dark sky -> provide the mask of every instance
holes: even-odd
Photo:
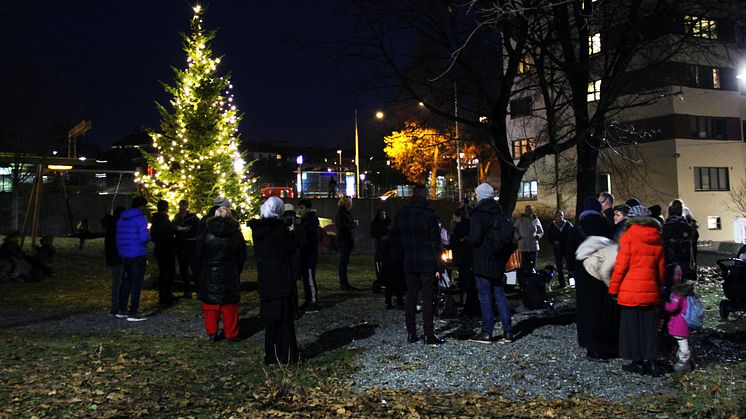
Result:
[[[183,0],[86,0],[64,1],[0,0],[0,49],[4,63],[0,69],[4,80],[17,80],[24,85],[38,85],[57,90],[55,97],[65,91],[66,106],[76,117],[93,121],[93,129],[84,137],[84,141],[107,146],[141,126],[157,128],[159,118],[153,102],[167,103],[168,97],[158,81],[173,82],[170,66],[184,67],[186,57],[181,48],[180,32],[188,32],[193,3]],[[205,7],[204,27],[220,29],[212,46],[215,55],[224,55],[219,71],[231,71],[237,105],[244,115],[240,130],[243,141],[278,140],[301,144],[334,145],[353,141],[353,110],[356,106],[371,109],[384,99],[367,92],[357,99],[353,93],[355,80],[368,78],[366,67],[340,64],[331,59],[336,49],[315,41],[322,38],[343,37],[351,25],[334,12],[334,0],[213,0],[200,3]]]

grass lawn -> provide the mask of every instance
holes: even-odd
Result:
[[[498,391],[482,394],[466,392],[438,393],[416,393],[394,389],[375,389],[353,394],[348,372],[356,368],[357,349],[347,346],[325,352],[295,366],[266,368],[261,365],[263,347],[255,342],[209,344],[203,339],[167,337],[122,332],[79,336],[61,330],[54,333],[35,333],[3,326],[0,330],[0,416],[197,416],[284,416],[288,415],[373,417],[434,415],[539,416],[656,416],[665,415],[724,416],[744,413],[744,402],[746,369],[743,364],[724,364],[711,367],[708,374],[694,374],[679,378],[676,383],[679,395],[656,398],[633,406],[589,399],[536,400],[517,404],[501,396]],[[0,306],[4,312],[36,310],[61,315],[79,312],[108,312],[110,277],[103,260],[102,240],[90,240],[82,252],[77,251],[77,240],[57,239],[56,276],[39,283],[0,283]],[[337,291],[336,257],[322,255],[317,274],[326,299],[342,298],[345,294]],[[354,284],[361,288],[370,286],[374,273],[370,255],[353,255],[349,272]],[[246,289],[242,296],[241,313],[256,309],[258,301],[253,258],[249,257],[246,271],[241,275]],[[199,309],[198,301],[182,300],[168,311],[192,317]],[[143,308],[146,312],[157,306],[157,291],[147,290],[143,294]]]

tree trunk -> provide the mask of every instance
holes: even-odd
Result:
[[[500,160],[500,181],[499,202],[504,211],[511,214],[515,209],[517,202],[517,197],[524,172],[518,169],[514,166]]]
[[[430,188],[430,195],[432,200],[437,200],[437,174],[439,151],[439,147],[434,147],[434,151],[433,162],[431,171]]]
[[[596,196],[599,191],[596,191],[596,177],[597,173],[596,166],[598,160],[599,152],[595,139],[592,137],[585,141],[579,142],[577,146],[577,168],[576,181],[577,185],[576,204],[576,214],[580,214],[583,209],[583,200],[588,196]]]

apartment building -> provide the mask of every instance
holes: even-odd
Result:
[[[621,204],[629,197],[636,197],[646,205],[660,204],[665,214],[669,202],[676,197],[682,199],[700,223],[700,240],[746,242],[746,218],[734,206],[734,190],[746,182],[746,81],[739,76],[743,71],[746,76],[746,46],[743,29],[731,19],[686,15],[679,17],[684,30],[691,34],[693,42],[702,42],[704,54],[681,54],[657,65],[654,74],[644,72],[634,75],[644,82],[665,74],[666,85],[660,87],[660,97],[654,101],[623,110],[607,120],[609,141],[604,143],[598,165],[597,191],[610,190]],[[575,205],[574,149],[556,156],[551,156],[535,163],[524,177],[517,207],[521,209],[525,202],[550,212],[558,206],[572,213]],[[509,139],[515,159],[541,141],[541,131],[545,129],[541,99],[522,91],[510,105]],[[600,98],[603,79],[588,83],[589,108]],[[605,45],[599,34],[591,34],[588,41],[591,54],[600,52]]]

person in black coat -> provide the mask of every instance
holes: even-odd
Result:
[[[168,202],[164,200],[159,200],[157,204],[157,212],[152,216],[150,234],[151,238],[154,243],[154,253],[158,266],[158,279],[159,301],[160,305],[166,305],[172,303],[174,299],[171,293],[172,286],[175,274],[175,240],[174,229],[168,215]]]
[[[200,233],[200,221],[197,215],[188,210],[188,201],[182,199],[179,203],[179,209],[173,220],[173,224],[175,229],[176,245],[176,255],[183,285],[185,298],[191,298],[193,288],[191,284],[197,285],[197,269],[194,263],[194,255],[196,246]]]
[[[682,282],[696,280],[697,276],[696,267],[696,257],[697,243],[699,236],[697,228],[697,223],[687,218],[684,213],[685,206],[681,200],[675,199],[671,203],[668,209],[668,217],[663,224],[662,231],[662,238],[664,242],[665,254],[665,262],[668,272],[673,272],[673,265],[678,265],[682,272]],[[667,275],[667,285],[671,285],[670,275]]]
[[[240,300],[240,275],[243,269],[246,255],[246,245],[238,222],[232,218],[231,211],[227,206],[216,209],[215,216],[205,220],[205,230],[200,237],[195,252],[196,264],[199,268],[200,282],[199,298],[202,302],[202,309],[204,314],[206,331],[210,341],[217,341],[223,337],[218,330],[218,322],[222,319],[225,338],[232,341],[238,339],[239,327],[238,304]]]
[[[504,339],[511,342],[514,338],[512,327],[512,321],[509,304],[504,292],[504,284],[503,280],[506,263],[513,249],[506,248],[499,257],[490,250],[497,244],[488,242],[489,238],[488,234],[496,217],[501,217],[505,216],[502,208],[494,198],[494,190],[492,186],[486,183],[482,183],[475,190],[479,201],[472,214],[469,236],[468,240],[473,249],[473,266],[479,298],[482,318],[482,329],[471,341],[486,343],[493,341],[493,332],[495,317],[495,309],[499,314],[501,321]]]
[[[466,297],[464,302],[463,313],[469,315],[480,315],[480,309],[473,268],[473,250],[468,240],[469,233],[471,222],[466,208],[460,207],[455,212],[452,220],[453,222],[450,244],[452,251],[454,265],[458,268],[459,276],[459,284],[461,291]]]
[[[335,217],[336,234],[336,241],[340,257],[338,267],[340,290],[353,290],[348,277],[348,266],[351,254],[355,246],[354,240],[357,223],[352,217],[351,211],[352,205],[352,199],[347,196],[343,196],[338,203],[338,210]]]
[[[435,212],[429,205],[427,201],[428,190],[422,185],[417,185],[414,189],[412,197],[408,205],[397,210],[390,232],[391,240],[404,252],[404,267],[407,289],[405,312],[405,321],[408,334],[408,342],[414,343],[419,340],[415,319],[418,296],[421,290],[422,298],[422,307],[423,327],[425,335],[425,343],[431,345],[441,344],[446,341],[434,334],[433,311],[434,296],[436,289],[440,266],[441,245],[440,222]]]
[[[546,240],[552,245],[557,273],[558,277],[559,287],[564,289],[565,285],[564,266],[563,262],[566,256],[567,250],[567,245],[569,234],[573,226],[569,221],[565,220],[563,211],[556,210],[553,221],[546,230]]]
[[[384,280],[382,277],[382,259],[378,256],[383,256],[382,252],[378,252],[382,241],[387,235],[390,228],[391,220],[384,209],[377,210],[377,212],[375,217],[371,223],[370,234],[374,241],[374,258],[376,278],[376,283],[373,287],[375,291],[381,283],[382,284]]]
[[[112,214],[106,214],[101,221],[102,226],[104,230],[104,248],[106,265],[110,267],[112,277],[111,300],[110,315],[114,316],[120,313],[119,302],[119,294],[121,287],[123,271],[123,263],[116,246],[116,227],[117,221],[125,208],[120,206],[115,208]]]
[[[292,272],[291,257],[298,250],[299,245],[292,233],[294,225],[289,226],[280,218],[283,212],[284,203],[279,197],[269,197],[260,208],[261,219],[250,220],[248,224],[252,231],[255,255],[257,262],[258,290],[260,298],[260,315],[265,325],[265,352],[264,363],[268,365],[278,363],[286,364],[298,362],[298,353],[294,321],[296,308],[293,299],[295,292],[295,279]]]
[[[589,236],[599,236],[610,238],[614,235],[614,227],[601,212],[601,206],[596,197],[590,196],[584,199],[583,211],[580,215],[576,224],[570,232],[568,239],[567,252],[568,269],[574,273],[576,297],[576,322],[578,345],[587,349],[587,357],[592,360],[602,360],[608,358],[616,357],[618,353],[619,311],[617,304],[609,295],[607,286],[601,281],[590,275],[583,266],[582,262],[576,259],[575,254],[578,247]]]
[[[376,253],[376,258],[377,262],[380,266],[380,277],[381,285],[385,286],[384,300],[386,309],[405,309],[404,300],[404,295],[406,288],[404,269],[404,254],[401,248],[387,235],[383,239]],[[391,300],[396,297],[396,304]]]
[[[318,217],[313,209],[311,200],[303,199],[298,202],[298,208],[300,215],[300,224],[304,231],[305,240],[300,249],[300,265],[304,290],[304,302],[302,306],[307,314],[318,310],[318,290],[316,278],[316,268],[318,260],[318,254],[320,231],[320,225]]]

